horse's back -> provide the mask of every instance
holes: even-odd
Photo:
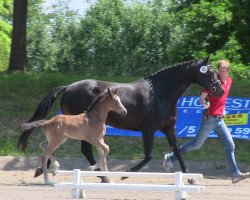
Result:
[[[110,112],[107,119],[107,123],[115,127],[124,129],[135,130],[142,130],[141,123],[151,124],[150,119],[151,115],[149,110],[150,100],[150,93],[151,89],[149,84],[146,80],[141,79],[137,81],[129,83],[118,83],[102,81],[89,79],[90,80],[83,80],[69,85],[62,97],[61,102],[61,107],[64,114],[78,114],[84,111],[86,111],[89,106],[96,96],[109,87],[112,88],[112,87],[119,88],[118,95],[128,112],[127,116],[121,116],[113,112]]]
[[[88,107],[96,96],[102,91],[103,91],[108,87],[114,85],[111,83],[107,82],[88,79],[89,80],[84,80],[73,83],[67,87],[61,99],[61,107],[63,114],[79,114],[87,110]]]

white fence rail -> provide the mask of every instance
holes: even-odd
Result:
[[[54,185],[55,188],[64,189],[72,189],[72,198],[86,198],[85,191],[83,190],[116,190],[123,191],[121,190],[136,191],[171,191],[175,192],[175,200],[182,200],[188,198],[188,192],[198,192],[205,189],[205,186],[191,185],[184,185],[183,178],[203,178],[203,174],[197,174],[177,172],[173,173],[157,173],[135,172],[115,172],[93,171],[82,171],[78,169],[74,169],[73,171],[66,171],[60,170],[56,173],[63,174],[67,174],[72,175],[73,179],[72,182],[64,182]],[[111,183],[83,183],[81,176],[107,176],[112,177],[116,176],[125,177],[152,177],[156,178],[157,177],[162,178],[166,177],[175,179],[175,185],[168,185],[146,184],[133,184]]]

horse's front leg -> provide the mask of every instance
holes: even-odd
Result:
[[[188,171],[184,163],[181,153],[179,149],[179,146],[176,137],[176,135],[175,120],[172,120],[168,125],[163,128],[162,131],[166,136],[169,144],[172,150],[177,158],[183,173],[187,173]],[[196,184],[196,180],[192,179],[188,179],[188,182],[191,184]]]
[[[95,165],[96,163],[95,158],[94,160],[92,145],[86,141],[81,141],[81,151],[89,162],[91,166]],[[97,177],[101,178],[102,181],[100,182],[105,183],[109,183],[111,182],[108,177],[104,176],[99,176]],[[98,168],[94,170],[99,171],[102,169]]]
[[[180,152],[178,143],[176,137],[176,130],[175,126],[176,122],[176,112],[177,110],[175,109],[174,115],[169,118],[166,124],[166,125],[161,131],[165,134],[169,144],[176,157],[177,158],[183,173],[187,173],[187,171],[186,167],[182,158],[182,156]]]

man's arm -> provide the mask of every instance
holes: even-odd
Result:
[[[207,100],[208,93],[204,92],[202,92],[200,96],[200,102],[205,109],[209,108],[210,106],[210,102],[208,101]]]

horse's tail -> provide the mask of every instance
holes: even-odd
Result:
[[[48,93],[42,100],[38,106],[35,112],[32,117],[28,122],[32,122],[44,119],[51,109],[52,106],[57,96],[62,92],[64,92],[67,87],[68,86],[59,86]],[[25,150],[27,143],[28,140],[34,129],[35,128],[30,127],[29,129],[24,130],[21,134],[17,143],[17,147],[24,151],[26,151]]]
[[[46,125],[46,122],[49,120],[39,120],[37,121],[24,123],[21,125],[21,129],[24,131],[34,128],[35,128]]]

